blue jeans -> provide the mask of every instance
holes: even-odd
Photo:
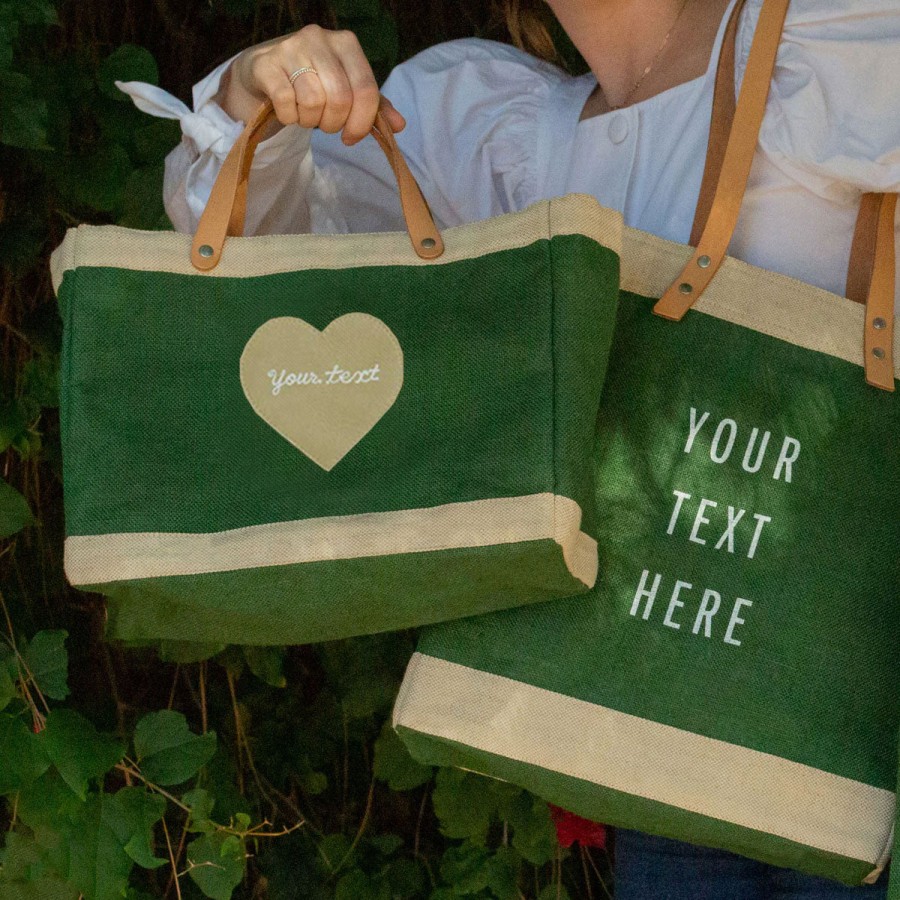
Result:
[[[615,833],[615,900],[886,900],[887,876],[881,878],[878,885],[849,888],[834,882],[771,866],[723,851],[705,848],[618,828]]]

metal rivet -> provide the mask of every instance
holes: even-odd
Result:
[[[705,255],[699,257],[697,261],[697,265],[701,268],[706,269],[711,265],[711,260],[709,256]]]
[[[691,294],[693,291],[693,286],[688,283],[681,283],[679,286],[679,291],[683,294]]]
[[[198,251],[199,255],[204,258],[211,258],[214,254],[214,250],[212,246],[206,244],[199,246]]]
[[[886,326],[886,322],[883,318],[879,317],[873,320],[873,327],[878,330],[883,330]]]
[[[882,360],[885,358],[885,350],[879,347],[875,347],[872,351],[873,356],[877,359]]]
[[[424,238],[421,242],[421,247],[425,249],[433,249],[436,245],[435,239],[431,238]]]

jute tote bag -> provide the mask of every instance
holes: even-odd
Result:
[[[227,159],[196,236],[83,226],[70,231],[51,263],[65,326],[62,378],[62,424],[66,518],[65,569],[71,584],[107,595],[109,637],[252,644],[307,642],[410,626],[587,591],[595,582],[597,558],[591,446],[618,300],[620,219],[588,197],[569,196],[512,215],[440,233],[383,117],[374,132],[394,169],[409,233],[241,237],[251,159],[271,110],[262,109]]]
[[[550,801],[591,819],[716,847],[853,884],[876,880],[888,860],[895,813],[900,705],[900,451],[900,420],[893,338],[895,197],[867,196],[860,217],[848,296],[864,295],[862,304],[725,257],[756,143],[787,1],[766,0],[707,220],[695,250],[625,229],[619,318],[600,414],[596,468],[600,575],[590,595],[428,628],[410,665],[394,713],[394,724],[415,756],[426,762],[460,766],[523,785]]]

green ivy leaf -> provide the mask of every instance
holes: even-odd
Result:
[[[0,22],[0,71],[7,70],[12,65],[13,59],[13,43],[17,34],[17,30],[13,23],[8,24]]]
[[[19,793],[18,812],[20,820],[37,834],[44,834],[57,828],[79,815],[83,803],[66,785],[55,768],[50,767],[43,774],[28,785]],[[40,843],[46,849],[45,842]]]
[[[28,503],[22,495],[6,482],[0,479],[0,539],[12,536],[35,521]]]
[[[343,861],[347,865],[353,865],[355,858],[355,854],[351,849],[351,842],[344,834],[336,833],[325,836],[319,843],[317,849],[325,864],[328,871],[333,873],[338,865]]]
[[[490,780],[474,774],[451,768],[442,768],[438,770],[432,798],[434,809],[439,821],[441,833],[450,838],[465,838],[482,845],[497,811],[497,799],[490,789]]]
[[[94,144],[89,154],[72,155],[67,157],[65,166],[55,170],[58,189],[67,202],[102,212],[111,212],[118,209],[122,204],[126,182],[133,169],[128,152],[121,144],[107,140],[101,140]]]
[[[317,648],[331,684],[340,699],[345,714],[350,720],[364,719],[376,714],[386,712],[392,707],[402,675],[409,658],[401,636],[389,635],[375,635],[350,640],[331,642]]]
[[[243,880],[246,860],[246,853],[241,841],[233,835],[223,835],[220,831],[202,836],[187,846],[187,857],[189,866],[188,873],[206,897],[216,900],[230,900],[235,887]]]
[[[315,771],[308,767],[303,771],[297,774],[298,782],[304,791],[312,796],[317,796],[325,792],[328,787],[328,778],[324,773]]]
[[[129,175],[124,188],[122,214],[117,223],[124,227],[146,230],[171,230],[172,227],[164,207],[163,192],[164,167],[162,163],[136,169]]]
[[[546,887],[539,893],[537,900],[570,900],[570,895],[564,886],[554,884]]]
[[[244,646],[243,651],[247,664],[253,674],[265,683],[273,687],[282,688],[288,684],[283,672],[286,651],[285,647],[251,646]]]
[[[512,846],[518,850],[524,858],[534,865],[540,866],[555,858],[558,846],[555,828],[546,802],[523,791],[508,808],[501,813],[513,831]]]
[[[374,773],[377,778],[387,783],[393,791],[407,791],[418,787],[428,782],[433,774],[432,767],[420,764],[411,756],[390,724],[386,722],[374,746]]]
[[[0,853],[0,880],[6,881],[27,880],[30,874],[30,869],[41,862],[41,852],[32,838],[16,831],[8,831],[6,837],[5,845]]]
[[[134,130],[133,135],[137,161],[147,166],[161,165],[168,154],[179,141],[181,136],[181,129],[178,122],[164,119],[155,119]]]
[[[63,700],[70,694],[67,681],[68,671],[68,655],[64,644],[69,632],[63,630],[46,630],[36,633],[23,652],[24,660],[42,693],[55,700]]]
[[[201,788],[195,788],[183,795],[181,799],[191,810],[189,825],[189,830],[195,832],[208,832],[215,829],[215,824],[210,821],[215,801],[209,792]]]
[[[212,758],[216,750],[216,735],[214,731],[200,736],[190,731],[186,719],[181,713],[171,710],[164,710],[144,716],[137,725],[134,737],[135,750],[143,775],[152,782],[164,786],[180,784],[191,778]]]
[[[23,24],[32,25],[51,25],[56,24],[58,20],[55,7],[52,0],[16,0],[13,4],[15,18]]]
[[[27,361],[21,370],[20,390],[26,414],[35,419],[43,408],[58,408],[60,387],[59,374],[60,359],[56,354],[40,354]]]
[[[379,853],[385,856],[390,856],[397,852],[404,844],[403,838],[396,834],[386,833],[388,834],[375,835],[368,840],[368,844],[378,850]]]
[[[420,896],[426,881],[426,874],[422,865],[416,860],[401,858],[390,862],[384,872],[384,877],[390,889],[390,898],[411,898]]]
[[[119,47],[102,62],[98,75],[98,85],[102,93],[111,98],[130,103],[130,99],[115,86],[115,82],[141,81],[155,85],[159,83],[158,67],[154,57],[146,48],[131,44],[126,44]]]
[[[37,264],[46,241],[46,230],[33,217],[18,211],[18,215],[6,217],[0,224],[0,263],[14,274],[20,276],[26,273]]]
[[[384,878],[368,874],[359,869],[355,869],[342,877],[338,882],[334,894],[335,900],[399,900],[399,896],[393,893],[389,884]]]
[[[36,150],[52,150],[47,140],[48,111],[46,102],[36,94],[31,79],[21,73],[0,71],[0,143],[15,147]]]
[[[79,891],[56,876],[50,875],[33,878],[23,882],[0,883],[0,900],[76,900],[79,896]]]
[[[125,853],[135,862],[144,868],[151,869],[157,868],[167,863],[167,859],[155,857],[153,850],[154,826],[164,816],[166,809],[166,802],[163,797],[138,787],[127,787],[121,789],[112,795],[106,795],[105,806],[106,817],[117,838],[123,846]]]
[[[519,896],[517,881],[519,858],[510,848],[501,848],[494,853],[486,849],[467,842],[459,847],[452,847],[445,852],[440,867],[440,872],[443,879],[452,886],[454,893],[463,896],[475,894],[487,889],[499,900],[516,900]]]
[[[89,781],[103,776],[121,760],[125,750],[114,737],[99,733],[91,722],[75,710],[67,709],[53,709],[47,718],[46,726],[39,736],[43,748],[65,782],[83,801],[86,797]]]
[[[0,646],[0,712],[6,708],[13,699],[15,699],[18,693],[16,683],[16,679],[11,672],[9,663],[13,660],[12,655],[3,652],[5,648]]]
[[[0,713],[0,746],[3,750],[0,754],[0,794],[8,794],[24,788],[46,771],[50,763],[37,737],[20,717]]]
[[[14,400],[0,400],[0,452],[4,451],[18,441],[27,430],[28,424],[21,406]],[[0,499],[0,509],[2,509],[2,499]],[[2,512],[0,512],[0,522],[2,522]]]
[[[72,821],[65,834],[69,863],[67,880],[78,888],[90,900],[121,900],[127,888],[134,861],[125,851],[120,835],[121,827],[117,819],[121,805],[115,802],[115,795],[92,793]]]

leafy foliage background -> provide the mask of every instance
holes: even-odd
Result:
[[[94,900],[166,898],[356,900],[484,898],[534,900],[609,896],[609,865],[604,853],[558,847],[547,804],[512,786],[456,770],[433,771],[412,761],[386,723],[415,635],[400,633],[310,647],[266,648],[161,646],[131,649],[103,642],[103,599],[68,589],[62,573],[63,532],[57,403],[60,326],[46,262],[67,228],[82,222],[115,223],[138,228],[169,228],[161,202],[163,158],[179,139],[178,124],[144,117],[113,86],[114,79],[155,81],[187,100],[197,77],[242,48],[312,21],[356,30],[380,77],[410,54],[438,41],[471,34],[506,39],[494,10],[476,0],[422,3],[405,0],[116,0],[0,0],[0,696],[0,900]]]

